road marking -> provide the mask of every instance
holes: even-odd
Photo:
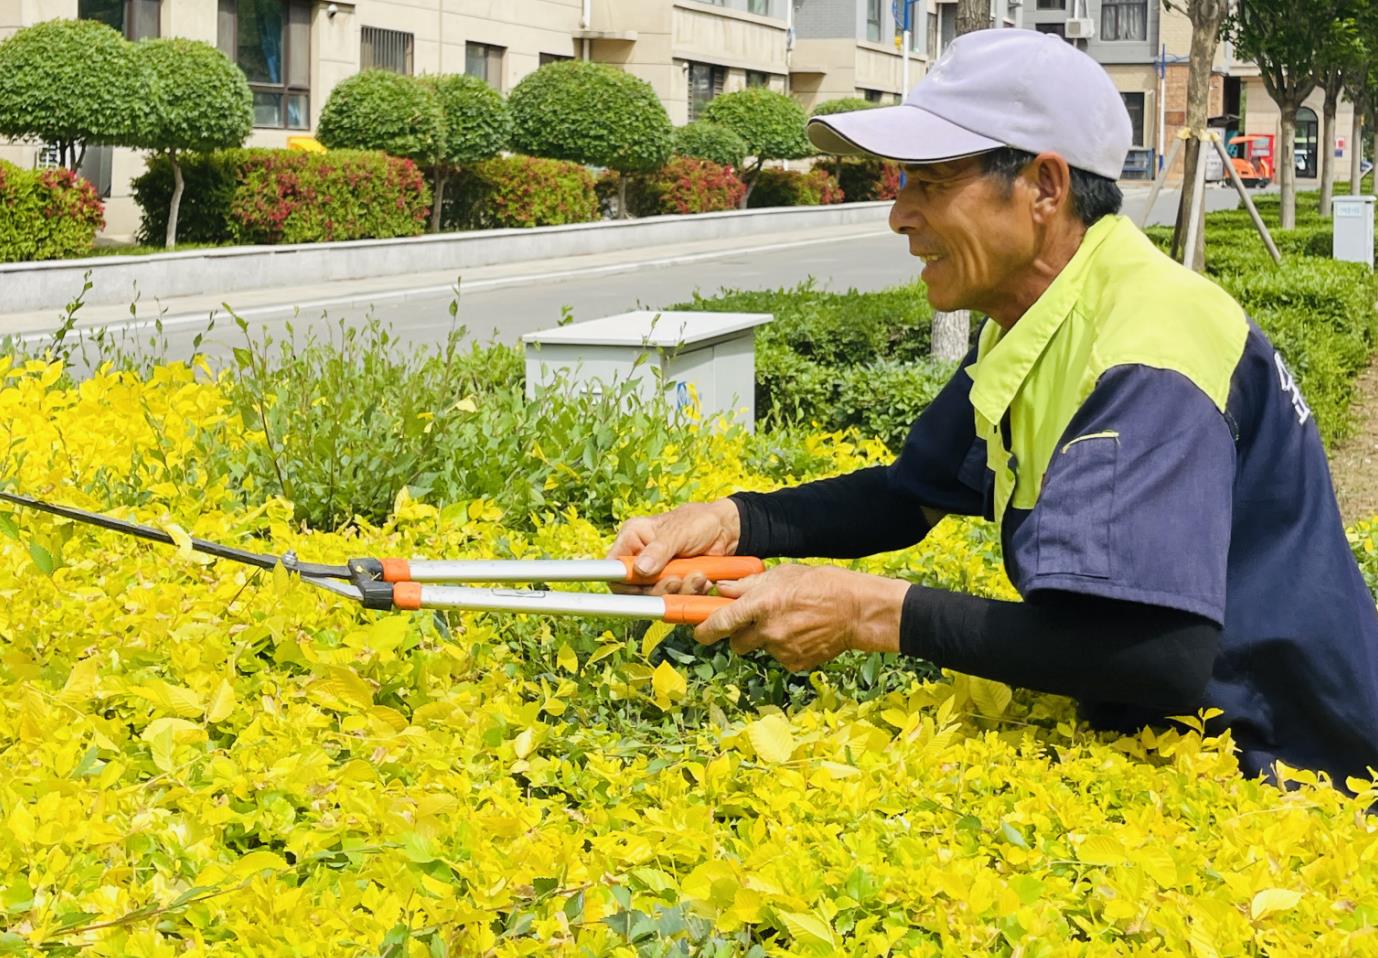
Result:
[[[682,255],[600,266],[477,280],[459,283],[461,293],[479,289],[490,289],[536,281],[626,272],[648,267],[671,266],[747,253],[761,253],[838,242],[840,237],[828,237]],[[281,312],[303,313],[308,310],[366,302],[370,306],[391,300],[454,293],[455,284],[402,289],[372,294],[367,293],[315,300],[298,304],[280,304],[235,310],[234,314],[243,319]],[[131,318],[101,325],[79,326],[73,332],[83,334],[101,329],[136,332],[156,328],[160,320]],[[217,307],[207,311],[160,318],[163,330],[206,323],[211,317],[224,315],[223,308]],[[843,239],[867,239],[894,234],[888,229],[846,235]],[[52,337],[51,333],[19,334],[19,342],[36,344]]]

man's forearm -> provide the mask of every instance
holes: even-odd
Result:
[[[1070,593],[1036,603],[1004,602],[914,585],[906,592],[900,628],[899,650],[947,668],[1037,690],[1072,696],[1084,701],[1116,702],[1156,710],[1163,714],[1197,710],[1218,651],[1221,630],[1215,623],[1178,610]]]
[[[887,467],[878,466],[769,493],[740,492],[730,496],[740,511],[741,529],[737,554],[777,557],[855,558],[909,546],[919,541],[930,527],[931,512],[926,515],[922,504],[892,488]]]

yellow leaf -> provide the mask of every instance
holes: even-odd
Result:
[[[1169,852],[1162,847],[1150,847],[1135,851],[1135,861],[1149,877],[1164,888],[1175,888],[1178,882],[1176,866]]]
[[[828,777],[835,780],[840,779],[856,777],[861,775],[860,770],[854,766],[824,760],[819,763],[819,767],[827,773]]]
[[[667,709],[672,702],[684,698],[687,692],[687,685],[683,676],[667,661],[662,661],[651,676],[655,702],[662,710]]]
[[[290,593],[291,587],[291,575],[282,563],[278,562],[274,567],[272,574],[273,586],[274,593],[280,598],[285,597]]]
[[[352,670],[340,667],[326,669],[326,675],[310,684],[307,689],[307,697],[312,701],[334,710],[345,711],[351,707],[357,709],[369,709],[373,704],[373,689]]]
[[[990,718],[996,718],[1002,715],[1010,703],[1012,697],[1010,688],[1002,683],[975,676],[969,676],[969,693],[980,714]]]
[[[64,702],[73,703],[84,701],[92,697],[98,686],[99,663],[95,656],[83,659],[74,665],[62,689],[60,697]]]
[[[249,853],[240,858],[233,866],[232,871],[235,876],[241,879],[247,878],[265,869],[281,870],[287,867],[285,859],[273,852],[260,849]]]
[[[533,750],[535,745],[534,738],[534,731],[530,728],[526,728],[513,740],[514,752],[518,759],[525,759]]]
[[[758,757],[769,763],[780,763],[788,761],[792,755],[796,745],[791,724],[779,715],[769,715],[747,726],[748,737]]]
[[[129,693],[148,701],[159,711],[185,717],[200,717],[206,707],[200,697],[191,689],[180,686],[175,686],[161,680],[153,680],[145,684],[128,688]]]
[[[621,645],[604,645],[589,658],[586,663],[586,667],[594,664],[614,654],[620,650]]]
[[[1077,848],[1077,858],[1085,864],[1096,866],[1113,866],[1122,864],[1128,859],[1121,843],[1112,837],[1104,835],[1096,835],[1088,838]]]
[[[1258,920],[1270,914],[1291,909],[1299,902],[1302,896],[1300,892],[1277,888],[1270,888],[1261,891],[1254,895],[1250,907],[1251,919]]]
[[[641,653],[643,657],[648,657],[653,650],[674,630],[674,624],[658,620],[650,625],[642,638]]]
[[[209,556],[201,555],[194,550],[191,537],[181,526],[175,523],[168,523],[163,527],[176,544],[178,559],[182,561],[198,564],[206,564],[214,560]]]
[[[836,949],[836,943],[831,928],[827,922],[813,915],[804,913],[779,912],[779,917],[792,937],[801,945],[812,950],[827,949]]]
[[[206,720],[213,723],[221,722],[231,714],[236,704],[236,692],[227,679],[222,679],[212,696],[206,711]]]
[[[8,818],[7,825],[14,837],[22,844],[31,843],[34,837],[35,825],[33,817],[26,804],[20,801],[14,808]]]
[[[565,642],[560,648],[557,654],[557,663],[558,667],[572,673],[577,673],[579,665],[577,655],[569,645]]]
[[[473,396],[468,396],[458,401],[453,408],[457,411],[472,413],[477,411],[477,405]]]

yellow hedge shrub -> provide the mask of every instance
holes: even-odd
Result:
[[[0,953],[119,955],[974,955],[1349,955],[1378,953],[1378,824],[1362,813],[1376,793],[1351,799],[1299,772],[1289,793],[1240,778],[1227,741],[1178,730],[1119,738],[1093,734],[1077,722],[1069,702],[956,675],[862,700],[837,686],[841,672],[815,673],[806,698],[788,709],[756,708],[697,664],[659,658],[663,628],[497,615],[370,614],[288,579],[36,515],[14,515],[0,542],[0,902]],[[106,487],[152,492],[126,515],[218,540],[333,562],[354,555],[495,555],[600,555],[611,535],[571,515],[546,516],[530,536],[514,536],[490,502],[429,504],[401,498],[389,522],[336,534],[302,532],[281,500],[239,510],[196,458],[195,430],[220,427],[220,387],[172,366],[145,383],[110,372],[70,389],[49,366],[5,370],[0,415],[9,432],[4,475],[28,493],[101,508]],[[983,524],[947,522],[922,547],[862,562],[865,567],[1001,596],[1011,594]],[[711,473],[724,490],[748,481],[727,448]],[[874,460],[873,452],[832,437],[839,469]],[[1355,545],[1373,541],[1373,525],[1355,529]]]

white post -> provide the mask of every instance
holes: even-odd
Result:
[[[910,48],[912,31],[906,28],[902,35],[902,78],[901,101],[907,98],[910,88]]]

